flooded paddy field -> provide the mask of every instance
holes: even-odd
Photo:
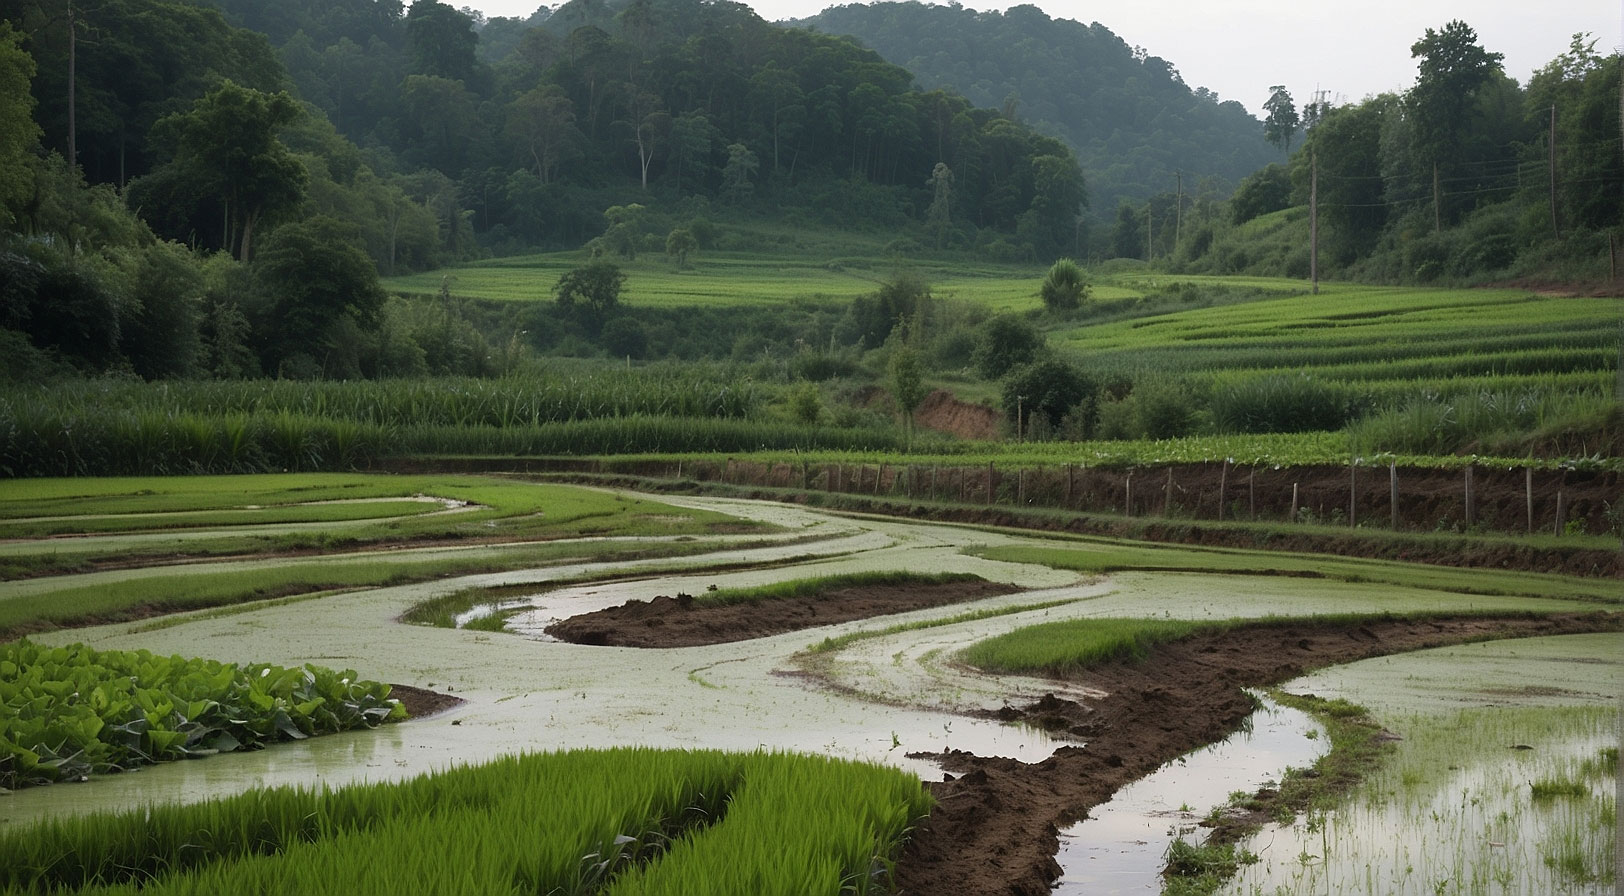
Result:
[[[1596,622],[1595,611],[1618,610],[1604,584],[1552,577],[1548,594],[1496,586],[1493,572],[1461,572],[1458,584],[1406,583],[1402,567],[1370,561],[1364,574],[1306,577],[1268,574],[1263,553],[1233,572],[1234,551],[1210,552],[1212,570],[1200,562],[1099,574],[980,556],[989,547],[1115,552],[1120,546],[1104,542],[858,516],[716,497],[658,499],[681,510],[748,522],[738,534],[616,534],[617,539],[698,539],[704,542],[683,555],[595,559],[589,555],[607,539],[579,534],[582,555],[383,587],[358,587],[29,636],[41,642],[146,650],[235,661],[316,663],[460,699],[445,712],[386,727],[0,796],[0,828],[82,812],[194,800],[275,784],[329,784],[401,779],[499,755],[621,745],[738,750],[779,749],[897,765],[933,783],[941,807],[1002,780],[998,832],[960,827],[950,813],[932,814],[898,868],[907,892],[930,892],[945,881],[966,892],[1043,892],[1063,874],[1053,858],[1064,830],[1067,847],[1089,853],[1085,821],[1125,786],[1190,751],[1228,737],[1255,708],[1242,687],[1290,682],[1287,689],[1339,696],[1366,706],[1404,740],[1397,754],[1399,785],[1371,783],[1376,805],[1426,797],[1445,801],[1510,784],[1474,784],[1478,759],[1460,759],[1461,768],[1405,772],[1407,744],[1425,749],[1424,731],[1479,731],[1489,710],[1515,703],[1525,734],[1473,734],[1473,740],[1534,739],[1548,727],[1561,732],[1517,756],[1569,757],[1528,775],[1578,779],[1597,794],[1602,790],[1577,770],[1604,745],[1619,694],[1617,618]],[[654,598],[877,570],[971,573],[1010,591],[891,614],[811,626],[765,637],[678,648],[605,647],[556,640],[545,629],[564,619]],[[1205,652],[1058,678],[1046,674],[995,675],[967,665],[957,655],[970,644],[1042,622],[1137,617],[1186,621],[1418,613],[1460,616],[1459,623],[1417,625],[1396,618],[1389,629],[1304,622],[1265,635],[1217,634]],[[1236,736],[1249,777],[1215,796],[1190,782],[1165,784],[1146,810],[1172,826],[1206,814],[1225,793],[1254,787],[1304,759],[1269,755]],[[507,618],[505,631],[406,625],[398,618],[423,600],[487,588]],[[1325,850],[1307,848],[1308,825],[1379,829],[1386,822],[1322,817],[1303,821],[1299,851],[1318,856],[1310,876],[1241,877],[1233,892],[1322,892],[1326,881],[1352,872],[1330,869]],[[1607,628],[1607,632],[1446,647],[1413,656],[1363,658],[1474,637]],[[198,564],[163,561],[166,574],[239,568],[246,574],[281,562],[277,557],[217,557]],[[1444,869],[1480,861],[1461,846],[1416,833],[1414,849],[1436,856]],[[0,602],[38,594],[83,575],[0,583]],[[141,532],[82,535],[73,540],[74,552],[138,543]],[[485,543],[425,546],[416,551],[492,555],[512,551],[499,537]],[[1476,624],[1471,614],[1559,614],[1569,623],[1532,617],[1515,628]],[[1062,794],[1043,782],[1046,769],[1087,779],[1088,786]],[[1280,847],[1253,848],[1263,859],[1242,874],[1288,868]],[[1503,805],[1493,810],[1527,820],[1583,801],[1571,796],[1522,813]],[[972,879],[947,858],[953,853],[990,870]],[[1185,688],[1158,675],[1177,668],[1203,686]],[[1446,875],[1435,868],[1411,876],[1429,885]],[[1133,860],[1159,871],[1160,854]],[[27,554],[24,540],[7,543],[7,553]],[[91,581],[118,579],[120,571],[99,571]],[[1582,821],[1550,822],[1576,832]],[[1268,831],[1285,844],[1290,828]]]

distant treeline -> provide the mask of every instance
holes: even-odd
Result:
[[[1155,258],[1190,272],[1271,274],[1303,278],[1310,276],[1309,201],[1317,208],[1320,276],[1389,283],[1472,282],[1518,279],[1562,282],[1606,280],[1624,258],[1624,133],[1621,129],[1621,55],[1602,55],[1589,35],[1574,35],[1569,48],[1520,85],[1503,71],[1500,54],[1481,47],[1471,26],[1455,20],[1422,36],[1411,46],[1419,69],[1414,87],[1338,107],[1322,101],[1306,103],[1300,114],[1286,93],[1277,119],[1287,146],[1299,127],[1306,132],[1286,164],[1272,164],[1245,179],[1229,203],[1213,203],[1165,192],[1144,205],[1119,207],[1113,235],[1114,255]]]

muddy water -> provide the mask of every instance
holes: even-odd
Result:
[[[1395,894],[1468,893],[1611,893],[1605,871],[1617,862],[1619,774],[1597,761],[1604,748],[1618,749],[1624,739],[1624,639],[1613,633],[1470,644],[1365,661],[1321,671],[1285,685],[1286,690],[1344,697],[1364,703],[1400,740],[1383,766],[1337,810],[1263,831],[1246,845],[1262,859],[1242,871],[1224,893],[1378,892]],[[1534,782],[1577,783],[1579,792],[1552,798],[1535,797]]]
[[[1065,871],[1052,892],[1060,896],[1124,893],[1161,893],[1161,870],[1169,847],[1176,838],[1199,844],[1205,836],[1198,823],[1210,810],[1225,805],[1233,791],[1254,792],[1266,783],[1277,782],[1287,767],[1303,768],[1313,764],[1330,746],[1322,728],[1304,713],[1263,699],[1260,707],[1230,739],[1186,755],[1119,791],[1109,802],[1093,809],[1086,820],[1062,832],[1057,860]]]
[[[225,661],[310,662],[357,670],[368,677],[449,692],[468,701],[450,713],[376,731],[313,739],[256,753],[177,763],[74,785],[39,788],[0,798],[0,824],[83,811],[220,795],[268,784],[338,785],[358,780],[389,780],[514,752],[622,745],[798,750],[890,763],[934,779],[940,770],[905,754],[961,750],[1038,762],[1054,749],[1045,734],[959,715],[1056,689],[1052,682],[991,677],[952,661],[953,652],[974,640],[1037,621],[1074,617],[1163,615],[1190,618],[1263,615],[1288,605],[1296,612],[1343,612],[1466,602],[1483,609],[1498,600],[1300,579],[1128,573],[1096,582],[1067,572],[965,556],[960,550],[973,545],[1056,544],[1045,539],[921,523],[836,516],[796,507],[728,500],[662,499],[778,524],[814,542],[728,550],[688,560],[696,571],[549,592],[542,586],[520,628],[533,635],[552,618],[630,599],[858,570],[968,571],[1030,589],[1024,594],[725,645],[654,651],[561,644],[531,637],[403,626],[393,620],[419,600],[467,588],[625,573],[631,563],[583,564],[469,577],[334,596],[281,606],[248,606],[232,611],[58,633],[38,640],[211,657]],[[831,656],[809,661],[801,652],[829,636],[949,619],[969,609],[1020,609],[1014,614],[869,638]],[[697,572],[701,563],[781,563],[804,556],[796,565],[718,573]],[[1021,609],[1048,600],[1066,602],[1046,609]],[[813,666],[833,687],[808,678]],[[1498,599],[1500,604],[1527,606],[1528,600]]]

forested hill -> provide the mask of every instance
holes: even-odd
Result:
[[[714,0],[573,0],[544,16],[486,21],[431,0],[103,0],[66,17],[37,2],[14,4],[5,13],[33,70],[34,113],[45,149],[74,157],[91,181],[115,184],[160,236],[251,257],[249,234],[268,236],[278,224],[321,214],[361,230],[381,271],[492,252],[579,245],[604,231],[606,209],[633,204],[672,214],[726,216],[772,215],[887,233],[946,248],[999,246],[1008,253],[1039,258],[1074,250],[1086,184],[1065,143],[947,91],[919,91],[911,75],[850,38],[766,23],[744,4]],[[293,159],[256,167],[257,182],[218,184],[203,176],[211,154],[232,158],[231,140],[251,131],[261,132],[265,144],[236,154]],[[438,218],[439,245],[422,245],[423,221],[396,227],[396,214],[420,217],[425,209]],[[80,111],[72,127],[65,80],[75,65]],[[247,201],[231,192],[250,187],[260,193]],[[248,94],[215,89],[225,79]],[[42,226],[25,212],[22,230]]]
[[[1281,157],[1265,140],[1261,123],[1238,102],[1224,101],[1204,88],[1185,85],[1173,63],[1130,46],[1104,25],[1051,18],[1033,5],[1016,6],[1005,12],[981,12],[959,6],[928,5],[917,1],[838,5],[799,23],[827,33],[852,35],[890,61],[912,71],[922,89],[946,88],[962,94],[975,105],[1006,109],[1040,131],[1063,138],[1076,152],[1089,184],[1092,215],[1109,217],[1122,197],[1138,201],[1175,188],[1175,173],[1183,172],[1186,192],[1204,177],[1217,178],[1219,198],[1248,174]]]

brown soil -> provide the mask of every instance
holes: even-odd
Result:
[[[689,647],[739,641],[836,623],[941,606],[1015,592],[1013,585],[980,581],[950,583],[867,586],[844,588],[805,598],[780,598],[740,604],[708,605],[684,595],[658,597],[650,601],[630,601],[621,606],[572,617],[548,627],[545,633],[576,644],[653,648]]]
[[[1002,438],[1003,416],[998,410],[983,405],[967,403],[958,399],[950,392],[939,389],[931,392],[915,412],[915,420],[921,426],[969,440],[994,440]]]
[[[1600,613],[1542,618],[1442,618],[1423,621],[1387,620],[1344,625],[1300,621],[1260,625],[1195,637],[1158,648],[1147,661],[1114,663],[1077,677],[1108,695],[1086,705],[1050,696],[1024,707],[1006,707],[997,717],[1041,726],[1084,743],[1060,748],[1048,759],[1034,765],[958,752],[930,755],[956,777],[931,787],[939,804],[916,830],[896,870],[901,892],[908,894],[1046,894],[1060,870],[1054,860],[1060,828],[1082,819],[1090,808],[1108,799],[1114,791],[1189,750],[1228,736],[1254,707],[1242,687],[1276,684],[1314,668],[1364,658],[1474,640],[1624,629],[1624,616]]]
[[[391,684],[390,696],[398,700],[405,706],[408,713],[408,719],[419,719],[439,714],[464,703],[464,699],[452,695],[401,684]]]

